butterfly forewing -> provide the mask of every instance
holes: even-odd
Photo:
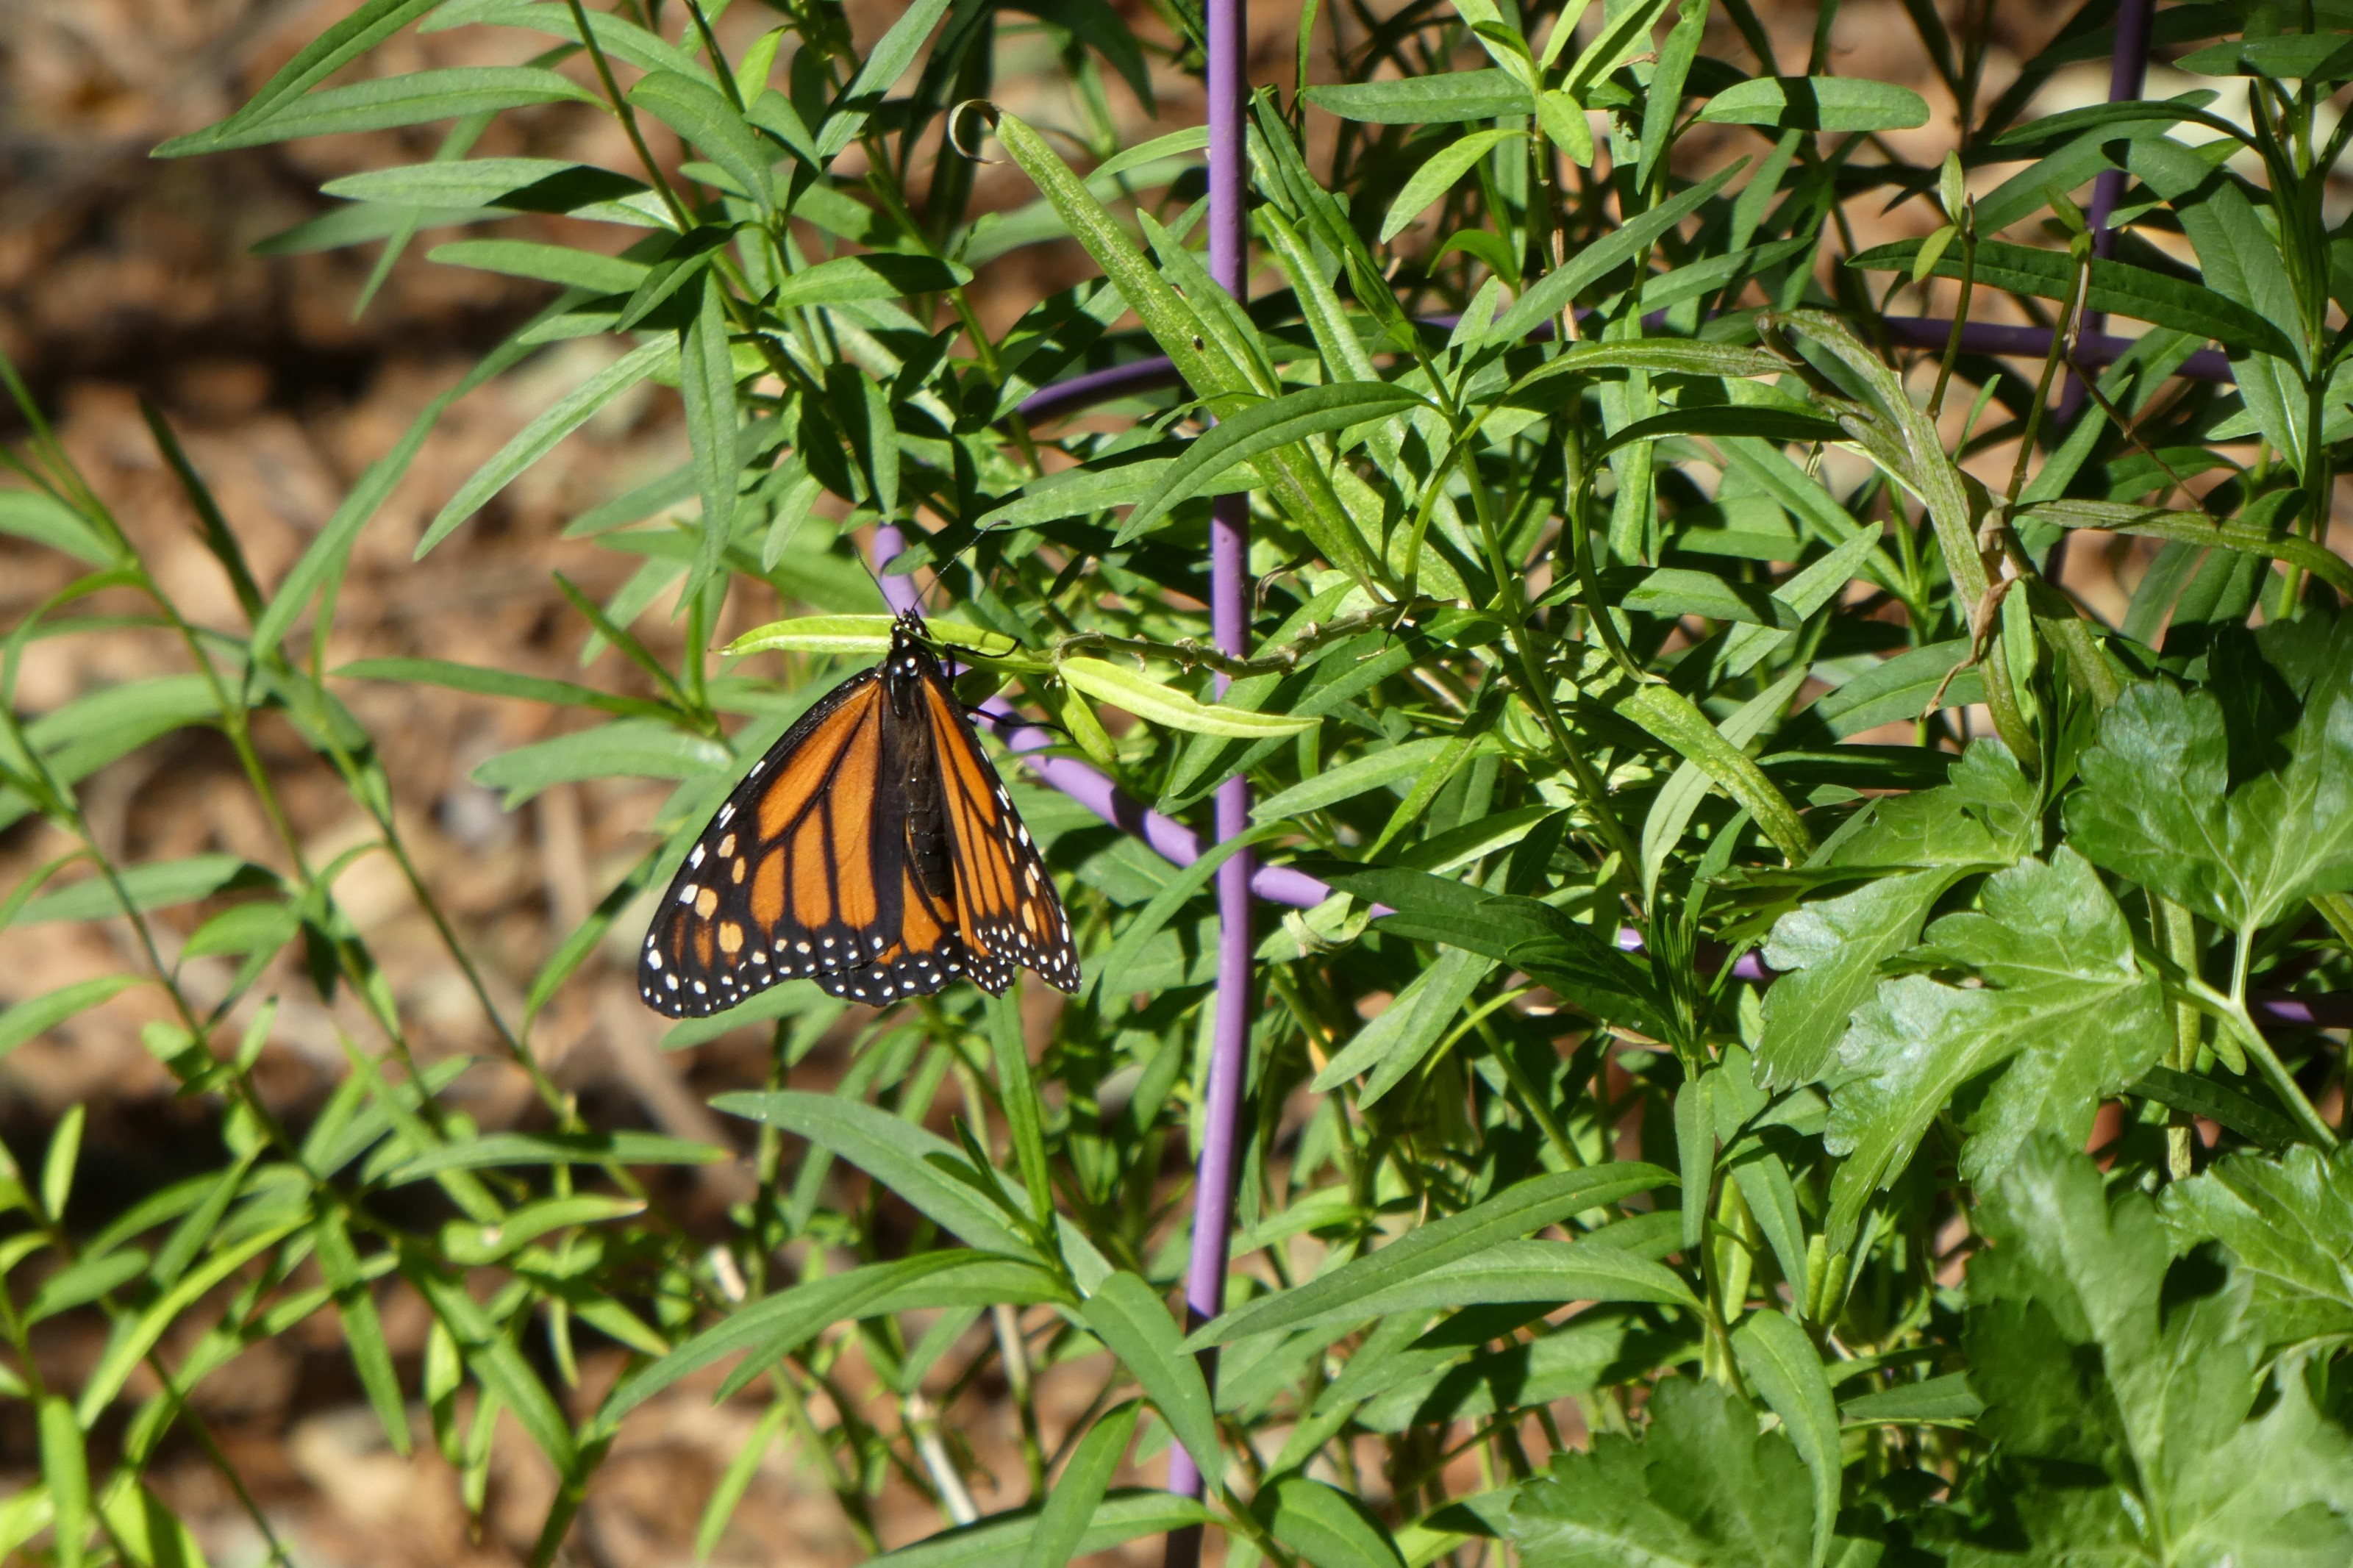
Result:
[[[920,636],[920,623],[906,617],[896,631],[890,658],[830,691],[760,760],[696,839],[654,917],[639,960],[639,992],[648,1005],[670,1016],[700,1016],[734,1006],[781,980],[810,976],[828,994],[874,1005],[934,993],[962,975],[1002,994],[1024,963],[1060,989],[1074,990],[1080,975],[1067,921],[1034,847]]]
[[[639,962],[640,995],[658,1010],[674,1016],[697,1016],[731,1007],[782,979],[840,971],[870,962],[877,926],[897,923],[897,910],[884,908],[883,884],[868,872],[878,858],[891,858],[891,836],[880,828],[895,795],[885,776],[884,692],[875,671],[845,681],[807,713],[753,768],[691,847],[651,923]]]

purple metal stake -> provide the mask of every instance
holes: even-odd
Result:
[[[2116,17],[2116,35],[2108,101],[2114,103],[2136,100],[2143,96],[2154,0],[2122,0]],[[2109,224],[2126,191],[2126,173],[2112,165],[2097,175],[2087,217],[2096,258],[2112,258],[2118,234]],[[2080,374],[2071,369],[2059,414],[2062,426],[2073,422],[2088,396]],[[2063,533],[2052,547],[2044,571],[2055,582],[2064,565],[2069,539]],[[2103,334],[2105,313],[2087,310],[2080,330],[2086,338]]]
[[[2122,0],[2116,17],[2116,52],[2113,58],[2109,102],[2114,103],[2137,100],[2144,93],[2154,0]],[[2087,216],[2095,254],[2105,258],[2113,257],[2117,236],[2108,224],[2126,190],[2126,173],[2114,166],[2103,170],[2095,181],[2092,203]],[[2086,317],[2085,331],[2097,332],[2104,317],[2095,313]]]
[[[1251,926],[1251,857],[1246,849],[1218,868],[1219,960],[1204,1111],[1204,1142],[1198,1171],[1186,1295],[1188,1327],[1214,1319],[1223,1309],[1250,1024],[1255,1003]],[[1248,97],[1246,0],[1208,0],[1207,11],[1207,117],[1209,133],[1208,262],[1211,279],[1239,303],[1247,302],[1248,233],[1245,113]],[[1248,497],[1235,494],[1214,502],[1211,522],[1211,625],[1214,645],[1229,655],[1245,658],[1249,651],[1248,588]],[[1239,773],[1221,784],[1215,795],[1214,827],[1220,842],[1246,832],[1250,825],[1248,779]],[[1205,1480],[1182,1446],[1171,1444],[1167,1489],[1181,1496],[1201,1497]],[[1170,1532],[1164,1559],[1169,1568],[1194,1568],[1201,1555],[1201,1530],[1197,1526]],[[1200,1355],[1203,1375],[1214,1390],[1217,1353],[1210,1349]],[[1229,683],[1219,676],[1216,688],[1221,695]]]

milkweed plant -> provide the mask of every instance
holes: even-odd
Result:
[[[141,1039],[219,1129],[207,1167],[83,1224],[80,1109],[0,1177],[0,1398],[29,1410],[38,1479],[0,1504],[0,1556],[48,1564],[198,1563],[203,1543],[142,1478],[167,1444],[207,1456],[286,1559],[193,1396],[273,1336],[328,1336],[396,1452],[438,1447],[480,1508],[494,1447],[526,1444],[555,1479],[532,1560],[561,1558],[633,1413],[659,1396],[733,1403],[750,1434],[700,1505],[706,1553],[775,1455],[828,1489],[860,1551],[899,1564],[1031,1567],[1194,1530],[1225,1563],[2333,1565],[2353,1560],[2353,1167],[2333,994],[2353,985],[2353,574],[2329,544],[2338,462],[2353,437],[2353,283],[2341,184],[2353,13],[2335,4],[2168,5],[2152,46],[2189,91],[2061,107],[2052,87],[2118,54],[2114,0],[2028,20],[2052,37],[1992,91],[1993,5],[1905,0],[1921,92],[1836,71],[1826,3],[1807,51],[1737,0],[1309,5],[1248,104],[1249,300],[1209,277],[1195,0],[917,0],[868,47],[817,0],[364,0],[176,156],[406,126],[419,160],[335,178],[294,244],[537,279],[545,303],[379,454],[289,571],[267,581],[160,415],[152,434],[235,593],[233,621],[185,613],[9,374],[22,415],[0,525],[78,574],[5,632],[0,811],[64,847],[7,892],[0,919],[115,921],[137,963],[55,990],[12,971],[0,1052],[135,988],[156,1002]],[[766,1041],[764,1085],[715,1100],[720,1143],[599,1123],[539,1065],[533,1028],[559,993],[625,972],[650,902],[725,793],[803,709],[886,647],[890,577],[920,588],[970,702],[997,694],[1129,797],[1200,831],[1221,780],[1249,777],[1254,853],[1329,895],[1261,910],[1226,1312],[1181,1317],[1217,948],[1210,855],[1180,868],[997,756],[1067,904],[1085,979],[1059,1012],[964,986],[878,1011],[791,981],[668,1037]],[[683,464],[570,521],[631,569],[610,598],[554,584],[588,662],[575,683],[426,658],[329,661],[345,563],[451,401],[581,338],[612,345],[442,504],[417,549],[427,555],[624,393],[674,388]],[[675,780],[630,868],[521,985],[494,985],[402,838],[402,765],[348,705],[364,682],[446,688],[571,711],[564,734],[491,757],[477,776],[517,802],[553,784],[622,776]],[[428,1058],[336,883],[362,854],[398,868],[534,1105],[512,1129],[478,1128],[448,1098],[471,1057]],[[280,852],[126,864],[91,824],[86,790],[119,757],[187,729],[225,742]],[[293,1121],[256,1083],[281,997],[347,995],[340,1087]],[[15,688],[36,643],[164,631],[184,667],[31,711]],[[366,841],[323,861],[290,827],[265,722],[365,816]],[[1248,496],[1250,651],[1217,653],[1208,631],[1209,510]],[[609,119],[611,163],[473,153],[491,125],[514,114]],[[662,1167],[729,1160],[748,1173],[723,1224],[672,1215]],[[520,62],[387,72],[392,42],[463,27]],[[1018,1460],[988,1470],[959,1427],[991,1401],[1016,1412]],[[44,1338],[74,1322],[101,1347],[60,1382]],[[1109,402],[1032,403],[1044,389],[1123,366]],[[420,1350],[387,1336],[395,1297],[428,1318]],[[2109,615],[2069,585],[2123,563]],[[1164,1488],[1180,1447],[1207,1480],[1198,1500]],[[1049,74],[992,98],[1010,50]]]

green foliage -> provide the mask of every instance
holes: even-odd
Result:
[[[2326,226],[2352,123],[2327,118],[2329,88],[2353,79],[2341,18],[2181,6],[2158,18],[2184,65],[2246,80],[2236,119],[2211,94],[2030,118],[2034,94],[2115,46],[2107,8],[2091,6],[1991,102],[1986,8],[1905,5],[1966,129],[1953,157],[1914,167],[1881,132],[1922,126],[1927,101],[1905,86],[1827,75],[1833,7],[1802,75],[1745,5],[1704,1],[1348,13],[1345,79],[1252,103],[1253,236],[1266,297],[1243,305],[1209,279],[1196,129],[1123,148],[1103,67],[1142,100],[1199,61],[1185,7],[1160,8],[1156,43],[1100,0],[918,2],[860,54],[837,13],[789,5],[735,58],[710,26],[720,7],[371,0],[300,52],[247,106],[165,156],[447,121],[441,155],[329,182],[341,205],[265,251],[385,244],[385,266],[419,226],[491,228],[399,264],[470,267],[554,289],[543,309],[417,418],[274,584],[157,415],[163,468],[185,488],[236,616],[195,624],[12,379],[30,436],[8,454],[0,529],[77,574],[8,630],[0,688],[0,817],[39,818],[58,855],[0,901],[0,923],[110,921],[152,962],[62,985],[26,984],[0,1011],[1,1055],[116,998],[162,997],[142,1039],[218,1116],[215,1165],[92,1224],[75,1204],[82,1113],[56,1128],[37,1170],[0,1158],[0,1396],[26,1400],[42,1478],[0,1506],[0,1554],[58,1563],[193,1561],[194,1542],[142,1480],[191,1394],[272,1337],[340,1337],[355,1387],[403,1452],[431,1441],[479,1510],[500,1434],[533,1444],[558,1479],[534,1553],[561,1552],[615,1439],[646,1405],[706,1388],[745,1407],[753,1435],[702,1508],[698,1545],[717,1547],[774,1444],[831,1491],[849,1531],[880,1554],[877,1496],[902,1488],[936,1509],[942,1531],[890,1561],[1043,1568],[1164,1531],[1201,1525],[1276,1564],[1470,1563],[1501,1536],[1530,1567],[2110,1562],[2242,1568],[2344,1563],[2353,1553],[2353,1160],[2339,1042],[2265,994],[2353,989],[2353,574],[2325,531],[2353,420],[2342,240]],[[730,781],[888,639],[862,551],[881,524],[974,688],[1050,719],[1128,795],[1203,827],[1226,779],[1251,785],[1254,826],[1182,869],[1027,780],[1008,783],[1058,877],[1090,984],[1035,1037],[1036,1017],[961,986],[883,1014],[820,997],[806,982],[680,1028],[677,1046],[737,1031],[767,1042],[759,1088],[718,1096],[727,1147],[594,1123],[540,1067],[534,1029],[662,884]],[[450,403],[556,345],[607,349],[445,500],[420,557],[502,502],[602,409],[652,387],[677,408],[681,460],[573,519],[577,545],[627,558],[601,603],[556,577],[581,669],[555,681],[425,658],[326,666],[338,588],[358,542]],[[637,860],[531,975],[496,984],[417,870],[396,811],[399,763],[345,704],[346,682],[381,680],[586,711],[587,724],[489,758],[477,781],[520,805],[552,784],[649,777],[676,784]],[[268,822],[287,823],[278,749],[298,744],[371,826],[326,865],[288,827],[269,863],[203,854],[123,864],[91,827],[86,782],[142,745],[208,731],[235,753]],[[1331,894],[1269,916],[1251,1037],[1228,1311],[1196,1326],[1173,1298],[1206,1129],[1204,1058],[1216,962],[1209,884],[1245,847]],[[484,1131],[448,1098],[463,1061],[420,1067],[404,1009],[337,890],[361,856],[385,857],[424,901],[490,1039],[531,1086],[535,1129]],[[279,997],[306,991],[364,1015],[370,1031],[307,1124],[289,1124],[256,1081]],[[16,691],[26,652],[43,639],[162,631],[185,666],[36,711]],[[2052,325],[2040,366],[1974,351],[1891,347],[1887,318],[1970,310],[1996,296]],[[615,163],[470,156],[491,119],[610,115],[630,153]],[[1247,494],[1251,649],[1208,647],[1211,498]],[[402,29],[521,31],[553,41],[533,64],[365,75]],[[1023,1455],[975,1520],[970,1451],[943,1436],[941,1408],[1001,1384]],[[744,1157],[754,1191],[719,1234],[689,1232],[654,1196],[662,1168]],[[1180,382],[1109,405],[1116,428],[1021,410],[1041,388],[1164,355]],[[2057,586],[2056,546],[2147,542],[2115,626]],[[2147,326],[2080,396],[2062,359],[2084,310]],[[959,149],[993,140],[1037,199],[977,214]],[[45,1383],[35,1328],[79,1314],[103,1347],[70,1387]],[[983,101],[1041,28],[1069,96],[1004,90],[1037,124]],[[2095,256],[2080,203],[2103,172],[2126,174],[2126,232]],[[1180,1445],[1211,1479],[1198,1502],[1151,1489]],[[421,1357],[395,1352],[396,1293],[431,1322]],[[1926,238],[1861,247],[1891,199]],[[731,600],[786,617],[714,646]],[[1039,298],[1029,279],[1083,258],[1100,276]],[[1048,1405],[1036,1381],[1081,1379],[1092,1396]],[[584,1350],[622,1363],[617,1381],[581,1376]]]

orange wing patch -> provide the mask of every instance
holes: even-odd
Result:
[[[888,710],[881,680],[870,671],[838,688],[760,760],[690,850],[650,929],[639,964],[640,995],[658,1010],[674,1016],[701,1016],[731,1007],[782,979],[854,969],[887,942],[875,930],[887,915],[872,876],[878,827],[887,805],[882,773],[883,725]]]
[[[993,766],[979,750],[976,737],[943,681],[926,680],[926,712],[940,761],[961,929],[972,960],[974,978],[993,994],[1003,994],[1018,967],[1027,965],[1060,990],[1076,992],[1081,973],[1069,921],[1033,843]]]

